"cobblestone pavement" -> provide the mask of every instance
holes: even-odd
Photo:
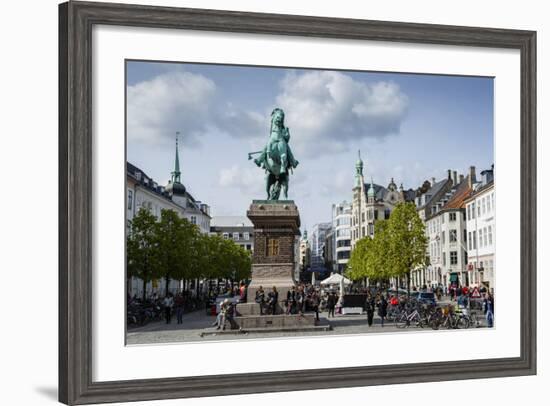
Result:
[[[244,339],[271,338],[313,336],[320,336],[350,334],[369,334],[376,333],[434,331],[428,328],[423,329],[418,327],[396,328],[393,322],[388,322],[382,327],[380,318],[375,314],[373,326],[368,327],[366,315],[338,315],[332,318],[328,318],[326,313],[320,313],[320,324],[328,324],[332,325],[332,330],[320,332],[319,331],[303,332],[296,331],[290,332],[277,332],[236,334],[228,333],[208,334],[201,337],[201,333],[208,332],[212,333],[216,331],[212,325],[215,321],[215,317],[207,315],[205,310],[184,314],[183,324],[178,325],[174,316],[170,325],[163,322],[153,322],[141,327],[129,329],[127,333],[127,345],[183,342],[195,342]],[[481,312],[477,312],[481,325],[485,327],[485,321]]]

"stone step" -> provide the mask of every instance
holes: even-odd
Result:
[[[228,329],[224,330],[214,330],[201,332],[200,336],[202,337],[206,336],[225,335],[243,335],[257,333],[274,333],[297,332],[324,332],[332,330],[331,326],[327,324],[323,325],[313,326],[280,327],[270,327],[258,328],[240,329],[232,330]]]
[[[243,329],[260,328],[279,328],[286,327],[309,326],[315,326],[315,315],[311,314],[297,315],[289,315],[281,314],[279,315],[261,315],[239,316],[234,318],[237,325]]]

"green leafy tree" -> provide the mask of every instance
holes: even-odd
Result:
[[[155,278],[159,277],[159,267],[157,262],[158,256],[158,241],[156,231],[156,218],[148,210],[141,208],[131,222],[131,227],[130,232],[127,237],[127,265],[128,275],[140,278],[143,282],[143,301],[146,297],[146,289],[147,283]]]
[[[387,234],[387,254],[385,262],[390,275],[394,277],[406,276],[408,289],[408,293],[410,296],[411,272],[412,270],[425,265],[426,261],[426,256],[427,238],[425,232],[425,227],[417,212],[414,204],[410,202],[405,203],[399,203],[392,212],[387,224],[386,230]]]
[[[194,276],[191,274],[193,259],[193,254],[194,240],[197,238],[198,232],[194,226],[186,219],[180,218],[178,214],[172,210],[162,210],[160,220],[156,225],[156,230],[155,232],[158,243],[157,258],[157,262],[159,266],[159,274],[164,277],[165,285],[165,291],[168,292],[168,288],[171,280],[177,280],[188,279]]]
[[[375,232],[373,237],[365,237],[358,241],[351,255],[348,265],[349,270],[347,274],[351,279],[356,280],[367,278],[374,281],[382,281],[387,279],[390,275],[387,260],[387,254],[389,243],[389,237],[387,229],[387,221],[380,220],[375,223]]]

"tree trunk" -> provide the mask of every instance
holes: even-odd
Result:
[[[144,303],[146,299],[146,293],[147,281],[144,277],[143,282],[143,288],[142,299]]]
[[[169,287],[170,279],[167,275],[165,278],[165,296],[168,296],[169,291]]]
[[[409,269],[406,275],[407,275],[407,294],[408,298],[410,298],[411,282],[411,273],[410,269]]]

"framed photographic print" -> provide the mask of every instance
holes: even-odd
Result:
[[[59,367],[60,402],[76,404],[238,394],[536,374],[536,32],[527,31],[68,1],[59,7],[60,296]]]

